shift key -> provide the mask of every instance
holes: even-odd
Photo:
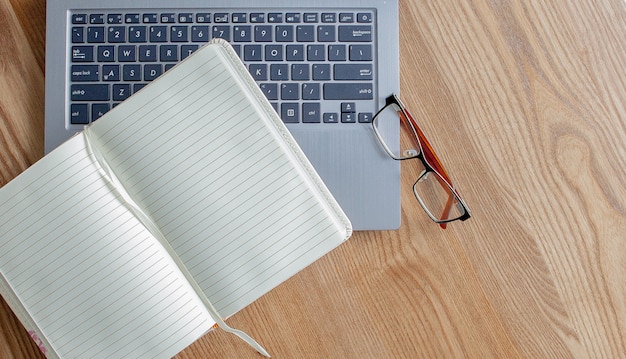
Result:
[[[110,86],[107,84],[73,84],[71,87],[71,101],[108,101],[110,98]]]
[[[329,100],[369,100],[373,99],[373,88],[371,83],[326,83],[324,86],[324,99]]]

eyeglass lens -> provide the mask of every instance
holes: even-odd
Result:
[[[418,178],[413,187],[414,194],[422,206],[434,221],[443,222],[454,220],[464,216],[465,211],[454,192],[442,177],[438,173],[426,168],[421,160],[417,158],[421,152],[418,136],[411,127],[408,120],[398,106],[391,103],[378,113],[374,121],[374,126],[380,141],[390,155],[397,160],[415,158],[411,163],[412,170],[417,169],[416,174]],[[385,124],[390,122],[397,126],[399,123],[402,133],[398,144],[397,132],[385,130]]]
[[[463,207],[458,201],[456,196],[442,178],[435,172],[429,171],[423,173],[415,183],[413,187],[415,195],[431,218],[436,221],[450,221],[461,217],[466,213]]]
[[[376,115],[375,124],[379,138],[383,145],[392,157],[396,159],[403,159],[416,157],[420,152],[419,144],[415,141],[415,136],[411,136],[401,135],[398,140],[398,126],[400,126],[402,132],[409,132],[402,123],[403,121],[400,116],[399,109],[396,105],[388,105]]]

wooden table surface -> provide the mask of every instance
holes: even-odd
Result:
[[[529,0],[519,1],[499,0],[453,1],[400,0],[401,96],[427,134],[473,213],[472,219],[441,229],[430,221],[414,199],[410,188],[416,174],[409,165],[402,165],[403,223],[400,230],[357,232],[349,241],[228,320],[230,324],[251,334],[276,358],[626,358],[626,3],[622,0]],[[43,156],[45,1],[32,0],[0,0],[0,186],[5,184]],[[179,354],[179,358],[261,358],[236,337],[219,330],[211,332]],[[0,299],[0,358],[37,358],[41,355],[4,301]]]

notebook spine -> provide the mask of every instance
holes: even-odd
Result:
[[[20,321],[36,344],[41,352],[49,359],[56,359],[60,357],[58,355],[54,350],[30,314],[22,304],[15,292],[6,279],[4,275],[0,271],[0,294]]]

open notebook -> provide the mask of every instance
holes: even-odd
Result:
[[[64,143],[0,190],[0,292],[48,357],[172,357],[216,325],[227,328],[222,319],[235,313],[346,240],[352,232],[349,221],[229,45],[219,39],[201,49],[76,136]]]

